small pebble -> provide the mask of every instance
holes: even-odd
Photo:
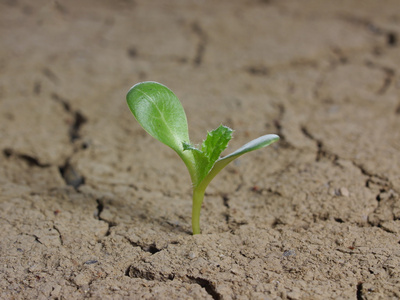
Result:
[[[341,187],[339,190],[341,195],[345,197],[349,197],[349,192],[347,188],[345,187]]]
[[[189,252],[188,256],[189,256],[190,259],[194,259],[197,255],[193,252]]]
[[[238,275],[239,273],[239,271],[237,269],[233,268],[230,270],[232,274]]]
[[[286,250],[285,252],[284,250],[283,256],[286,257],[292,256],[296,256],[296,254],[295,250]]]

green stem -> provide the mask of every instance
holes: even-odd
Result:
[[[193,188],[193,196],[192,217],[192,225],[193,235],[198,234],[200,234],[200,213],[202,204],[204,197],[206,186],[202,185]]]

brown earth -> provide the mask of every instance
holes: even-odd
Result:
[[[239,1],[184,0],[164,1],[54,1],[2,0],[0,4],[0,280],[0,298],[8,299],[400,299],[400,62],[400,13],[398,1],[272,1],[249,0]],[[181,100],[186,111],[193,141],[200,142],[207,132],[223,123],[237,130],[229,148],[233,150],[251,139],[267,133],[278,133],[282,140],[270,147],[244,156],[221,173],[209,187],[202,211],[202,235],[191,236],[191,192],[189,176],[183,164],[174,152],[145,133],[128,110],[124,96],[132,85],[142,80],[154,80],[169,86]]]

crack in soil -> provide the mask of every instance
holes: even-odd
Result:
[[[175,275],[174,273],[168,274],[164,274],[160,272],[155,273],[150,270],[144,270],[140,268],[133,265],[130,265],[125,272],[125,276],[127,276],[133,278],[139,278],[144,279],[150,281],[154,281],[163,282],[170,281],[175,279]]]
[[[83,124],[87,122],[87,118],[83,114],[77,110],[73,110],[68,100],[60,96],[56,93],[52,93],[51,98],[56,102],[62,105],[62,106],[67,113],[72,116],[73,121],[69,124],[69,128],[68,132],[70,143],[72,144],[81,137],[80,130]],[[70,162],[72,157],[77,151],[76,148],[74,152],[67,158],[62,166],[59,166],[60,173],[64,180],[66,184],[72,186],[77,190],[79,186],[85,183],[85,179],[76,169]],[[84,150],[85,146],[82,147]]]
[[[278,110],[278,116],[273,121],[273,126],[275,127],[276,133],[280,138],[279,143],[281,148],[289,148],[294,149],[295,147],[288,140],[283,132],[283,130],[282,121],[286,112],[285,106],[281,103],[276,103],[278,104],[275,104]]]
[[[339,158],[339,156],[324,149],[324,146],[322,140],[318,139],[312,134],[310,132],[307,128],[307,127],[303,125],[300,129],[304,136],[311,140],[315,142],[317,146],[317,152],[315,160],[317,162],[321,161],[322,158],[325,158],[331,161],[334,165],[339,166],[340,166],[337,162]]]
[[[193,63],[195,66],[199,66],[202,64],[207,43],[207,36],[206,34],[200,25],[196,22],[194,22],[191,28],[194,34],[198,37],[199,41],[197,45],[196,51],[193,59]]]
[[[71,143],[80,138],[80,130],[83,124],[87,122],[87,118],[83,114],[78,111],[72,110],[69,102],[55,93],[51,93],[51,98],[62,106],[67,113],[73,116],[73,121],[69,127],[69,138]],[[72,154],[67,158],[62,166],[59,166],[59,171],[64,180],[66,184],[72,186],[77,190],[80,185],[84,184],[85,179],[76,169],[70,162],[71,158],[77,151],[76,149],[73,154]],[[17,153],[12,149],[6,147],[3,151],[3,155],[7,158],[14,156],[18,158],[27,162],[29,166],[34,166],[42,168],[46,168],[52,165],[48,163],[41,163],[38,158],[25,154]],[[51,72],[51,70],[46,68],[43,71],[44,75],[53,81],[58,80],[55,74]],[[40,94],[40,86],[37,89]]]
[[[77,191],[79,186],[85,183],[85,178],[78,172],[74,166],[70,164],[70,158],[68,158],[63,166],[60,166],[59,169],[60,173],[64,180],[66,184],[72,186],[76,189]]]
[[[111,228],[117,225],[115,222],[109,221],[101,217],[101,213],[103,212],[104,208],[104,202],[100,199],[96,199],[97,206],[96,207],[97,211],[95,214],[95,218],[108,224],[108,228],[107,231],[104,236],[106,237],[110,235],[111,233]]]
[[[75,140],[81,138],[79,133],[81,126],[88,120],[80,112],[71,110],[70,105],[66,100],[60,97],[56,94],[53,94],[52,97],[55,101],[60,103],[66,111],[74,116],[74,121],[71,125],[69,131],[70,142],[73,143]],[[76,149],[73,154],[68,157],[63,165],[59,167],[60,173],[64,180],[67,185],[71,185],[77,190],[80,185],[84,184],[85,179],[76,169],[70,162],[71,158],[77,151]],[[41,168],[47,168],[52,165],[49,163],[43,163],[37,158],[28,154],[18,153],[14,150],[10,148],[4,148],[3,151],[3,155],[7,158],[13,156],[26,162],[29,166],[33,166]]]
[[[80,131],[81,127],[87,120],[85,116],[78,111],[76,111],[72,114],[74,114],[74,121],[69,130],[70,138],[71,142],[72,142],[80,138]]]
[[[381,197],[389,191],[394,191],[393,186],[389,179],[383,176],[376,174],[371,173],[366,170],[363,166],[353,161],[349,161],[367,178],[365,182],[365,187],[372,190],[376,190],[378,187],[378,192],[375,198],[378,204],[374,211],[368,215],[368,225],[380,228],[390,233],[390,230],[382,227],[381,225],[384,220],[378,222],[370,220],[372,216],[379,213],[383,206],[387,205],[387,203],[382,204]],[[322,140],[315,138],[315,136],[310,133],[306,126],[302,126],[301,129],[302,133],[308,138],[316,143],[318,148],[315,162],[319,162],[322,158],[326,158],[331,161],[335,165],[341,167],[339,163],[338,164],[339,157],[338,155],[330,152],[325,149]],[[339,223],[343,223],[343,219],[338,218],[334,220]],[[397,216],[393,215],[392,220],[397,220]],[[394,196],[390,196],[393,198]]]
[[[384,69],[386,75],[385,76],[384,81],[381,87],[377,92],[378,95],[382,95],[385,94],[388,89],[393,81],[394,73],[395,75],[394,70],[390,69]]]
[[[146,270],[136,266],[130,265],[125,271],[124,275],[133,278],[139,278],[144,279],[150,281],[154,281],[163,282],[170,281],[176,279],[181,282],[185,282],[191,284],[196,284],[201,286],[213,299],[218,300],[222,299],[222,295],[217,291],[216,286],[212,281],[204,278],[187,275],[176,277],[175,273],[167,274],[160,273],[160,272],[156,273],[150,270]]]
[[[58,232],[59,236],[60,243],[63,247],[64,244],[62,236],[60,231],[54,224],[52,228],[56,231]]]
[[[229,228],[230,218],[230,214],[229,197],[226,195],[222,195],[223,205],[226,209],[226,211],[224,215],[225,215],[225,220]]]
[[[147,252],[153,254],[157,253],[163,250],[165,248],[158,249],[160,248],[157,248],[154,242],[150,244],[145,244],[138,242],[133,241],[127,237],[126,236],[122,236],[128,241],[128,243],[134,247],[139,247],[142,251]]]
[[[339,63],[343,65],[349,62],[349,59],[342,50],[342,49],[336,47],[332,49],[332,53],[337,57]]]
[[[209,280],[203,278],[190,276],[186,276],[189,280],[189,282],[194,283],[199,285],[206,290],[206,291],[214,300],[218,300],[222,299],[222,295],[221,294],[217,292],[215,284],[214,284]]]
[[[364,28],[370,32],[375,35],[382,36],[386,37],[385,38],[386,45],[389,47],[394,47],[397,45],[398,37],[396,32],[388,29],[385,29],[377,25],[371,21],[369,19],[347,14],[340,14],[339,19],[343,20],[351,24],[363,27]]]
[[[363,291],[362,293],[363,288],[363,284],[364,283],[360,282],[357,284],[356,291],[356,296],[357,300],[361,300],[365,299],[363,295]]]
[[[269,75],[269,70],[266,66],[258,65],[251,66],[247,67],[246,70],[250,75],[257,76],[265,76]]]
[[[145,271],[138,268],[132,265],[131,266],[130,265],[125,273],[128,277],[135,278],[139,278],[147,280],[152,281],[156,280],[155,275],[155,274],[149,271]],[[161,279],[160,281],[162,281]]]
[[[387,232],[392,233],[397,233],[381,225],[386,221],[392,220],[394,221],[399,219],[399,216],[396,215],[394,211],[394,203],[399,200],[398,195],[394,189],[392,184],[389,179],[383,176],[375,174],[369,172],[361,165],[357,164],[353,161],[353,165],[359,169],[362,173],[364,175],[368,177],[365,186],[369,189],[373,191],[378,190],[375,198],[377,202],[377,206],[372,213],[368,215],[368,224],[371,226],[377,227]],[[381,217],[385,210],[389,210],[391,213],[391,218]]]
[[[73,120],[70,125],[69,131],[69,135],[71,143],[80,138],[80,130],[83,124],[87,122],[87,118],[80,112],[77,110],[72,110],[71,106],[68,100],[60,96],[56,93],[51,93],[51,97],[55,102],[60,103],[63,107],[65,111],[73,117]]]
[[[381,71],[385,74],[384,79],[382,85],[376,92],[377,95],[382,95],[386,93],[393,81],[395,74],[395,70],[392,68],[384,66],[378,65],[377,64],[369,60],[365,62],[365,65],[369,68],[376,69]]]
[[[389,31],[386,35],[387,41],[386,41],[388,46],[392,46],[393,47],[397,46],[398,37],[396,33],[394,32]]]
[[[35,157],[25,154],[16,153],[13,149],[7,148],[5,149],[3,149],[3,155],[7,158],[14,156],[26,162],[30,166],[35,166],[41,168],[45,168],[50,167],[50,164],[44,164],[42,163]]]
[[[43,68],[42,72],[45,77],[55,84],[58,84],[60,80],[56,74],[50,69],[46,67],[47,68]]]
[[[395,111],[396,114],[400,114],[400,105],[399,103]]]
[[[228,227],[231,232],[233,232],[237,230],[240,226],[246,225],[249,223],[245,221],[239,222],[233,219],[232,218],[230,212],[229,198],[228,195],[224,194],[225,195],[222,195],[223,206],[226,207],[226,211],[223,215],[225,216],[225,220]]]
[[[29,236],[30,236],[34,237],[35,241],[36,242],[37,242],[42,245],[44,244],[40,241],[40,240],[38,236],[33,234],[33,235],[26,234]]]
[[[359,169],[360,170],[362,174],[369,177],[366,181],[366,187],[370,188],[372,183],[376,185],[381,186],[385,189],[383,190],[391,189],[393,185],[391,183],[388,178],[385,177],[380,175],[371,173],[366,170],[361,164],[358,164],[352,161],[353,165]]]

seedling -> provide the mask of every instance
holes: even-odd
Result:
[[[130,89],[127,95],[127,102],[130,109],[136,119],[145,130],[152,136],[173,149],[181,158],[185,164],[190,174],[193,191],[192,224],[193,234],[200,234],[200,212],[206,188],[215,176],[226,166],[235,159],[248,152],[265,147],[278,140],[280,137],[274,134],[265,135],[251,141],[232,153],[226,156],[221,158],[220,155],[227,146],[232,136],[233,130],[227,127],[222,125],[208,133],[206,138],[199,149],[191,143],[189,137],[186,115],[182,106],[179,100],[172,91],[165,86],[155,82],[143,82],[135,85]]]

